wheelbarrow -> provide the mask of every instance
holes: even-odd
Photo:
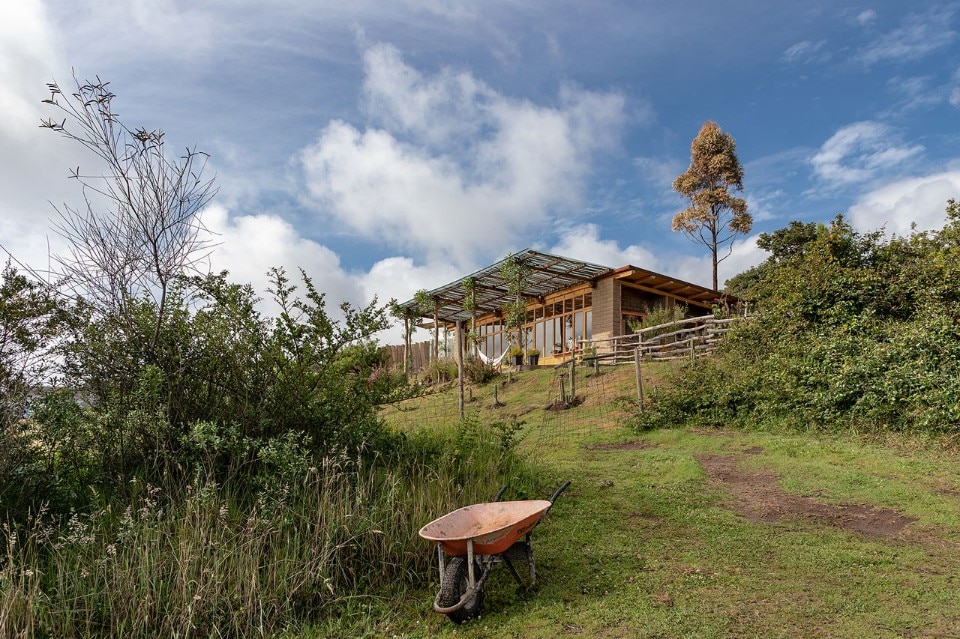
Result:
[[[483,587],[495,564],[504,563],[521,588],[536,586],[537,574],[532,543],[532,532],[550,509],[557,498],[572,482],[567,481],[556,490],[549,500],[499,501],[507,487],[499,491],[492,502],[475,504],[458,509],[423,526],[418,533],[422,538],[436,543],[439,565],[440,589],[433,603],[434,612],[447,615],[454,623],[463,623],[480,614],[483,600]],[[513,562],[527,560],[529,571],[529,585],[525,584]]]

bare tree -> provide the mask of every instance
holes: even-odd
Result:
[[[42,121],[40,125],[84,146],[105,164],[101,172],[82,173],[79,166],[69,174],[82,184],[84,205],[55,207],[60,217],[55,229],[70,243],[69,254],[55,258],[74,288],[101,312],[127,317],[130,301],[148,296],[156,305],[157,317],[150,345],[155,346],[166,314],[173,279],[192,270],[207,254],[210,244],[198,214],[216,194],[212,179],[202,178],[208,155],[188,147],[180,157],[170,156],[164,144],[164,131],[128,128],[111,108],[115,96],[109,89],[109,83],[99,79],[82,83],[74,76],[76,91],[66,95],[55,82],[48,85],[52,96],[43,101],[59,111],[58,117]]]

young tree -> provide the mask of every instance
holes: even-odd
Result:
[[[415,292],[414,300],[419,311],[425,315],[432,316],[434,337],[433,344],[433,357],[434,361],[439,360],[439,319],[438,315],[441,304],[439,299],[430,295],[425,289],[421,289]]]
[[[402,370],[405,375],[409,374],[410,365],[411,343],[412,336],[416,329],[416,320],[421,317],[419,310],[415,306],[409,307],[403,306],[395,300],[391,300],[388,304],[389,313],[395,318],[403,322],[404,352]]]
[[[152,300],[157,310],[148,350],[155,348],[169,309],[169,296],[174,279],[189,272],[205,256],[208,246],[198,214],[217,193],[212,181],[202,177],[208,155],[188,147],[180,158],[170,154],[165,146],[163,130],[130,129],[111,108],[115,96],[109,89],[109,83],[99,80],[82,83],[74,77],[76,91],[65,94],[57,83],[48,84],[52,95],[44,101],[58,111],[58,117],[41,121],[41,125],[86,148],[102,161],[103,169],[87,173],[71,168],[71,177],[82,185],[84,202],[82,207],[63,206],[57,209],[61,219],[56,230],[70,243],[70,255],[56,258],[77,292],[104,315],[129,320],[132,302],[146,297]]]
[[[747,204],[744,199],[730,195],[730,187],[742,192],[743,170],[735,151],[735,140],[728,134],[723,132],[715,122],[706,121],[691,145],[691,162],[689,168],[673,182],[673,189],[690,200],[690,206],[674,216],[672,225],[673,231],[682,231],[694,241],[705,245],[710,249],[712,256],[712,282],[714,291],[718,289],[717,265],[731,254],[735,236],[749,232],[752,226],[752,217],[747,211]],[[720,246],[730,244],[725,256],[719,257]]]
[[[531,267],[517,256],[510,253],[505,259],[500,269],[500,274],[505,282],[508,294],[512,296],[512,300],[503,306],[507,329],[512,329],[515,336],[515,342],[521,350],[525,348],[523,327],[526,320],[526,300],[523,295],[532,272]]]

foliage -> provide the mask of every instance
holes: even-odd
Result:
[[[415,304],[409,306],[399,303],[395,300],[390,300],[387,307],[390,315],[402,322],[402,333],[404,341],[404,356],[402,369],[405,375],[410,374],[411,343],[411,339],[417,328],[416,321],[421,317],[421,313]]]
[[[524,344],[524,334],[523,327],[526,320],[526,300],[524,296],[524,292],[532,272],[532,268],[516,255],[509,254],[504,260],[500,268],[500,275],[504,280],[508,294],[514,298],[503,305],[503,310],[505,325],[508,330],[513,332],[515,345],[519,347],[522,355]]]
[[[439,298],[431,295],[425,289],[421,289],[415,292],[414,301],[418,310],[422,315],[431,316],[433,320],[433,331],[434,335],[433,354],[433,360],[439,359],[439,341],[440,321],[438,315],[441,306],[441,302]]]
[[[654,410],[639,418],[644,427],[700,421],[711,423],[786,421],[805,427],[954,432],[960,430],[960,297],[956,284],[960,275],[960,208],[952,199],[948,206],[948,222],[944,229],[885,240],[881,232],[859,234],[840,215],[828,226],[793,225],[763,240],[774,254],[740,285],[757,301],[758,319],[735,330],[722,346],[720,356],[687,369],[676,381],[675,389],[660,396]]]
[[[471,356],[467,356],[464,360],[464,371],[465,379],[474,384],[485,384],[499,378],[500,374],[495,367],[482,361],[478,358]]]
[[[458,367],[454,358],[442,358],[431,362],[424,372],[424,378],[430,382],[441,383],[452,381],[457,378],[458,371]]]
[[[103,503],[90,511],[57,518],[42,511],[16,524],[0,527],[0,630],[24,637],[231,636],[273,636],[333,617],[356,598],[372,601],[398,595],[407,587],[424,585],[434,573],[434,555],[415,531],[424,523],[459,506],[489,499],[492,488],[527,476],[523,460],[516,452],[517,436],[509,424],[487,427],[474,420],[440,432],[420,433],[399,440],[389,455],[359,462],[344,454],[317,457],[303,438],[291,434],[256,440],[209,423],[197,424],[188,436],[197,461],[195,474],[182,485],[165,487],[134,480],[126,500]],[[238,450],[244,450],[252,465],[243,470],[256,478],[244,487],[215,481],[217,460]]]
[[[706,121],[691,145],[691,162],[689,168],[674,181],[673,189],[690,201],[690,206],[673,217],[673,231],[681,231],[697,242],[705,245],[711,251],[713,271],[713,289],[718,290],[717,264],[730,256],[736,236],[748,233],[752,226],[752,218],[748,211],[745,199],[732,196],[729,191],[731,187],[739,191],[743,189],[743,170],[735,151],[735,140],[728,134],[723,132],[715,122]],[[730,244],[728,252],[722,257],[718,256],[722,244]]]
[[[629,327],[631,331],[636,332],[653,327],[680,321],[686,317],[687,309],[686,305],[675,305],[669,308],[658,304],[651,308],[648,307],[646,314],[638,320],[630,320]],[[655,331],[649,331],[644,333],[644,337],[651,338],[669,331],[669,327]]]

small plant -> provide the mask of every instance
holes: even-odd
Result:
[[[531,349],[527,349],[524,353],[528,356],[539,356],[540,354],[540,350],[535,348]]]
[[[508,351],[508,357],[522,357],[524,354],[524,350],[518,345],[514,344]]]
[[[477,358],[469,357],[464,360],[464,374],[466,379],[474,384],[485,384],[500,377],[500,375],[495,367],[482,361]]]

